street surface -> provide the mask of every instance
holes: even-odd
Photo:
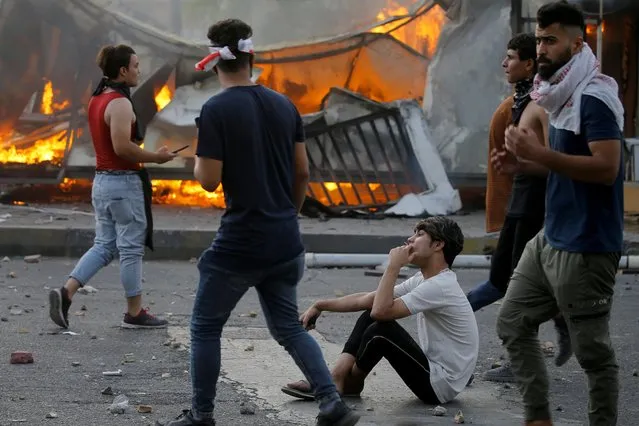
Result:
[[[96,293],[76,296],[70,311],[71,331],[78,334],[65,335],[48,320],[47,290],[59,286],[74,265],[75,259],[41,259],[40,263],[28,264],[20,257],[0,263],[0,425],[154,425],[156,421],[175,416],[188,407],[191,393],[188,371],[188,323],[197,281],[197,268],[190,262],[146,262],[144,272],[145,306],[170,319],[171,327],[167,330],[143,331],[122,330],[118,328],[125,307],[116,263],[106,268],[89,284],[97,289]],[[317,409],[314,403],[295,401],[278,391],[284,383],[302,378],[301,374],[285,352],[269,337],[255,292],[250,291],[231,317],[223,341],[223,379],[219,386],[216,415],[219,425],[312,425]],[[406,426],[454,424],[453,416],[461,409],[468,424],[492,426],[510,426],[522,423],[520,398],[515,386],[484,382],[480,375],[504,354],[494,328],[498,306],[494,305],[476,313],[482,338],[475,382],[450,404],[446,416],[433,417],[429,407],[416,400],[384,361],[377,368],[360,398],[347,400],[364,416],[361,425]],[[639,376],[639,336],[636,331],[639,324],[639,282],[634,275],[619,275],[612,324],[612,337],[620,362],[621,392],[619,425],[634,425],[639,413]],[[556,368],[548,357],[553,411],[556,426],[587,424],[586,379],[574,358],[562,368]],[[374,289],[379,278],[368,276],[360,269],[307,270],[299,289],[300,310],[316,299]],[[339,352],[358,314],[328,314],[322,316],[313,335],[318,339],[330,365]],[[487,277],[487,271],[459,270],[458,277],[465,290]],[[15,351],[32,351],[35,363],[26,365],[10,365],[10,354]],[[125,414],[113,414],[107,410],[119,393],[129,398],[129,408]],[[541,331],[541,342],[556,340],[551,325],[545,324]],[[415,335],[414,319],[401,321]],[[106,377],[102,372],[122,370],[122,376]],[[140,405],[151,406],[151,413],[139,413]],[[109,386],[113,395],[101,394]]]

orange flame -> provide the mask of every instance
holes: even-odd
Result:
[[[51,81],[47,81],[44,87],[42,95],[41,112],[47,115],[52,115],[54,112],[62,110],[68,107],[71,103],[67,100],[63,100],[62,102],[55,102],[55,98],[60,95],[60,91],[54,89]]]
[[[158,111],[160,111],[169,104],[172,100],[173,94],[169,87],[165,84],[155,95],[154,98]]]
[[[33,164],[49,162],[53,164],[59,165],[64,155],[66,144],[66,130],[35,142],[27,147],[21,148],[16,146],[13,142],[11,137],[4,139],[0,137],[0,163],[14,163]]]
[[[410,18],[408,9],[398,4],[394,0],[389,0],[388,6],[378,13],[377,20],[381,22],[392,17],[402,17],[389,23],[379,25],[370,31],[374,33],[387,33],[391,35],[396,39],[409,46],[415,50],[431,58],[435,53],[440,34],[447,18],[443,9],[438,5],[433,6],[428,12],[419,16],[409,23]]]

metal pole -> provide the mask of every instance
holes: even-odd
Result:
[[[597,29],[597,56],[601,67],[602,66],[603,32],[603,7],[604,3],[603,0],[599,0],[599,21]]]

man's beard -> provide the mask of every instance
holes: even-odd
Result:
[[[548,81],[553,75],[570,61],[572,57],[572,53],[570,49],[567,49],[564,55],[556,61],[550,61],[547,57],[543,56],[538,59],[538,73],[542,80]]]

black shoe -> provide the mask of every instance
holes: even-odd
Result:
[[[49,294],[49,300],[50,318],[54,323],[63,328],[68,328],[69,325],[68,320],[68,313],[71,303],[66,288],[63,287],[59,289],[51,290]]]
[[[570,335],[568,329],[568,327],[564,318],[561,317],[554,320],[555,324],[555,328],[557,332],[558,336],[558,351],[555,361],[555,366],[562,366],[573,356],[573,352]]]
[[[360,416],[356,414],[349,408],[346,405],[343,401],[339,401],[335,406],[335,408],[329,413],[320,413],[317,417],[316,426],[354,426],[359,422]]]
[[[153,315],[149,314],[148,309],[142,309],[138,315],[134,317],[126,313],[122,322],[121,327],[128,329],[149,329],[166,328],[168,325],[168,321],[163,319],[159,319]]]
[[[181,414],[174,420],[164,424],[164,426],[215,426],[215,420],[211,419],[198,421],[194,419],[190,410],[183,410],[182,414]]]

